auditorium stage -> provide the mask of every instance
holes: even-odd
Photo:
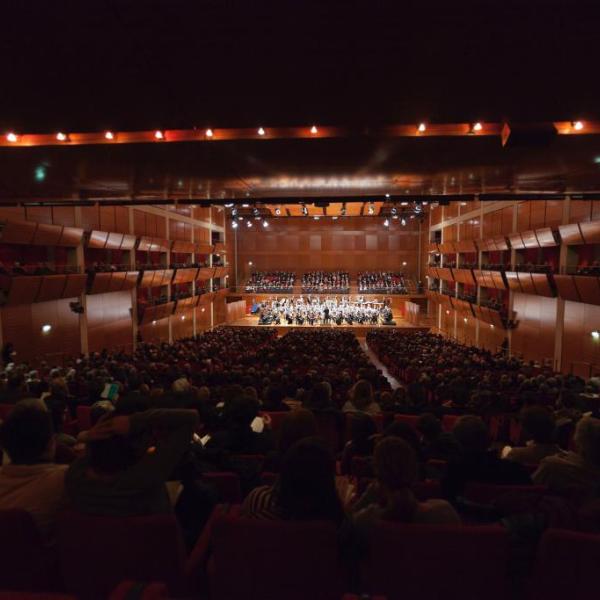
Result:
[[[378,330],[399,330],[407,333],[421,331],[425,332],[429,331],[430,327],[413,325],[401,318],[395,318],[396,326],[372,325],[350,325],[346,323],[339,325],[334,324],[325,325],[321,324],[317,325],[290,325],[286,324],[276,325],[259,325],[257,316],[251,315],[247,315],[242,318],[226,324],[230,326],[257,327],[268,329],[277,329],[279,336],[293,330],[330,329],[348,331],[353,333],[358,337],[365,337],[369,331]]]

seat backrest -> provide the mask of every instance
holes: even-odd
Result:
[[[419,417],[418,415],[400,414],[394,414],[394,420],[398,422],[402,422],[406,423],[412,427],[417,432],[417,424]]]
[[[58,532],[58,548],[62,575],[69,592],[90,600],[107,598],[112,590],[122,581],[127,580],[164,582],[172,594],[184,592],[185,547],[175,516],[166,514],[146,516],[118,517],[87,515],[74,512],[66,512],[60,516]]]
[[[573,600],[585,600],[595,597],[598,593],[598,565],[600,565],[600,534],[588,534],[564,530],[550,529],[545,532],[539,545],[530,591],[530,600],[562,600],[566,598]]]
[[[335,454],[341,449],[342,437],[340,429],[340,418],[338,414],[330,412],[321,412],[315,411],[314,415],[317,422],[317,430],[320,437],[324,439],[331,451]]]
[[[212,565],[209,569],[211,600],[305,600],[309,598],[316,600],[339,600],[344,589],[344,580],[338,562],[338,548],[336,527],[331,523],[319,522],[291,522],[243,519],[224,516],[217,519],[213,526],[211,540],[213,550]]]
[[[369,555],[362,572],[364,588],[370,593],[386,595],[389,600],[416,598],[420,600],[460,599],[465,600],[500,600],[505,598],[508,545],[508,536],[502,528],[489,526],[480,527],[404,524],[386,522],[376,525],[370,534]]]
[[[496,500],[507,494],[543,494],[548,492],[547,487],[542,485],[522,485],[500,484],[494,484],[474,482],[470,482],[466,484],[463,496],[468,500],[480,504],[491,504]]]
[[[24,510],[18,509],[0,510],[0,538],[2,542],[0,546],[0,590],[50,591],[57,588],[59,581],[56,575],[57,567],[57,558],[55,553],[48,550],[43,543],[42,537],[31,515]]]
[[[284,418],[290,413],[287,411],[276,411],[274,412],[264,411],[260,414],[265,414],[269,416],[271,420],[271,427],[272,431],[276,434],[278,433]]]
[[[202,475],[202,480],[214,487],[218,495],[219,502],[236,504],[241,503],[242,499],[241,483],[239,475],[233,472],[224,471],[222,472],[209,472]]]
[[[442,416],[442,427],[445,432],[451,432],[453,429],[456,423],[460,417],[460,415],[446,414]]]
[[[76,407],[76,414],[79,431],[90,430],[92,426],[91,419],[91,406],[81,405]]]

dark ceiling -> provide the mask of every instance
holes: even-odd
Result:
[[[4,2],[0,8],[3,30],[0,39],[0,131],[40,132],[295,125],[346,125],[360,129],[384,123],[503,121],[527,122],[600,118],[598,65],[600,12],[595,2],[547,0],[468,2],[406,2],[281,0],[276,1],[246,0],[213,1],[147,0],[140,2],[82,0]],[[526,190],[600,190],[600,135],[560,136],[545,144],[502,148],[498,137],[383,139],[363,136],[326,140],[274,140],[184,144],[145,144],[89,147],[0,149],[0,200],[71,197],[204,198],[365,195],[386,193],[453,193]]]

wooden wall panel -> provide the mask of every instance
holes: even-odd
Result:
[[[512,333],[512,351],[523,355],[526,360],[540,360],[552,358],[554,354],[554,340],[556,313],[556,299],[515,293],[513,309],[517,312],[516,317],[519,322],[518,326]]]
[[[600,341],[591,337],[591,331],[600,330],[600,307],[583,303],[566,301],[565,305],[564,330],[562,353],[562,365],[563,371],[568,372],[572,370],[575,374],[585,377],[589,377],[590,373],[589,365],[593,365],[596,373],[600,367]]]
[[[172,332],[173,340],[190,337],[193,337],[193,321],[194,309],[193,309],[177,314],[172,317]]]
[[[155,343],[169,340],[169,332],[168,318],[157,320],[154,324],[150,323],[139,326],[138,331],[143,342],[148,343]]]
[[[82,228],[88,231],[98,229],[100,229],[100,216],[99,209],[96,205],[92,207],[88,206],[81,207]]]
[[[75,226],[75,211],[74,207],[52,207],[52,220],[53,224],[66,226],[71,227]]]
[[[37,223],[52,224],[52,211],[51,207],[44,206],[40,207],[26,207],[25,212],[25,216],[26,220],[37,222]]]
[[[573,200],[570,202],[569,223],[576,223],[589,221],[591,219],[592,209],[592,201],[588,200]]]
[[[63,358],[77,355],[81,352],[80,342],[79,315],[71,311],[69,307],[69,299],[31,304],[26,304],[15,306],[7,306],[1,309],[2,315],[2,330],[4,342],[13,342],[17,355],[17,360],[37,361],[44,358],[55,364],[62,364]],[[45,334],[41,331],[43,324],[49,324],[53,327],[49,333]]]
[[[98,352],[105,348],[131,348],[133,341],[132,318],[131,320],[132,296],[131,291],[123,291],[87,296],[88,343],[90,352]]]

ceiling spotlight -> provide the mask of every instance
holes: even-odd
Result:
[[[160,140],[164,139],[164,133],[160,130],[156,130],[154,134],[155,139]]]
[[[266,228],[270,225],[269,224],[267,220],[263,220],[263,224],[262,222],[264,228]]]
[[[427,201],[423,201],[422,203],[424,206],[428,205],[428,202]]]
[[[404,218],[402,218],[400,222],[402,226],[406,226],[406,219]]]
[[[104,135],[105,139],[109,140],[113,140],[114,139],[114,135],[112,131],[106,131]]]
[[[418,132],[422,133],[426,131],[426,124],[424,123],[420,123],[418,127]]]
[[[243,221],[244,219],[244,217],[243,216],[239,216],[238,219],[238,221]]]
[[[234,216],[234,217],[238,215],[238,211],[237,208],[234,207],[232,210],[232,216]]]
[[[396,215],[397,213],[397,209],[395,206],[391,208],[391,213],[392,215]]]
[[[467,206],[467,202],[462,202],[461,201],[460,206]]]
[[[276,207],[275,210],[275,214],[276,216],[280,216],[281,212],[281,211],[280,207]]]
[[[238,223],[236,221],[232,221],[232,228],[236,229],[237,227],[238,229]]]
[[[375,205],[371,202],[368,207],[368,213],[369,215],[373,215],[375,210],[374,206]]]
[[[584,125],[582,121],[574,121],[572,125],[575,130],[579,131],[583,129],[584,127]]]
[[[252,223],[249,219],[246,223],[247,223],[247,227],[250,228],[252,227]]]
[[[332,216],[332,220],[337,220],[338,218],[338,216]]]
[[[253,212],[254,216],[258,216],[259,215],[259,211],[257,207],[253,208]]]
[[[56,135],[56,139],[59,141],[63,141],[67,140],[67,136],[65,133],[59,132]]]
[[[472,131],[477,132],[482,130],[482,123],[480,122],[475,122],[472,127]]]
[[[249,206],[249,204],[245,203],[246,204],[242,204],[243,209],[244,208],[248,208]]]
[[[258,135],[263,136],[265,135],[265,131],[263,127],[259,127],[258,131]]]
[[[596,330],[595,330],[591,332],[591,335],[593,339],[599,339],[600,337],[600,332]]]
[[[212,129],[208,128],[205,132],[205,136],[208,138],[212,138],[214,134]]]
[[[318,132],[318,128],[314,125],[313,125],[310,130],[311,134],[316,135]]]
[[[408,202],[406,201],[404,201],[400,203],[402,207],[403,206],[408,206]]]
[[[319,219],[321,218],[317,215],[316,215],[313,217],[315,221],[321,220]]]
[[[390,198],[390,194],[388,193],[386,193],[385,196],[386,198]]]
[[[44,324],[41,329],[44,334],[48,333],[51,331],[52,327],[50,324]]]
[[[390,223],[389,219],[386,218],[383,223],[383,224],[385,227],[389,227]]]
[[[18,141],[18,136],[13,132],[9,132],[6,136],[7,141],[13,143]]]

